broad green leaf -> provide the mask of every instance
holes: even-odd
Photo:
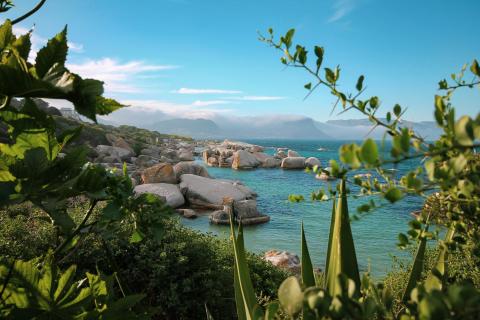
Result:
[[[299,283],[295,276],[291,276],[284,280],[280,286],[278,291],[278,295],[281,306],[285,310],[287,314],[293,317],[300,313],[302,309],[304,296]]]
[[[13,37],[11,21],[7,19],[0,27],[0,52],[11,42]]]
[[[304,231],[304,226],[302,221],[301,228],[301,234],[302,238],[301,245],[301,272],[303,285],[306,287],[311,287],[315,286],[315,277],[312,262],[310,257],[307,243]]]
[[[366,139],[361,148],[361,151],[362,159],[369,164],[375,164],[378,160],[378,148],[374,140],[372,139]]]
[[[360,152],[360,148],[355,144],[345,144],[340,147],[340,160],[345,163],[350,165],[353,168],[359,168],[361,165],[358,154]]]
[[[63,66],[65,65],[68,50],[67,39],[67,27],[66,27],[53,38],[48,41],[47,45],[40,50],[37,55],[35,67],[38,78],[43,78],[52,67],[56,64]]]
[[[341,274],[354,281],[357,290],[355,294],[357,294],[360,287],[360,279],[353,238],[350,225],[350,220],[348,210],[347,198],[345,182],[343,178],[340,184],[340,193],[335,212],[335,219],[330,227],[333,231],[331,239],[333,241],[329,245],[328,269],[326,277],[327,289],[332,296],[336,296],[337,294],[341,294],[342,290],[337,280]]]
[[[17,51],[20,57],[24,59],[26,61],[28,58],[31,49],[31,45],[32,45],[30,37],[31,37],[31,33],[30,32],[26,34],[21,36],[14,41],[13,46]]]

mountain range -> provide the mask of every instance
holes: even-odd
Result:
[[[216,114],[206,118],[192,118],[187,114],[183,117],[173,117],[163,111],[135,109],[127,107],[119,110],[106,117],[102,117],[98,120],[103,124],[116,125],[130,125],[163,133],[189,136],[195,138],[205,138],[222,139],[226,138],[245,139],[253,138],[274,139],[298,139],[327,140],[331,139],[342,140],[357,140],[369,137],[380,140],[385,134],[385,129],[379,127],[372,130],[372,126],[368,119],[328,120],[324,122],[315,120],[309,117],[297,115],[228,116]],[[442,133],[434,121],[415,122],[411,121],[402,121],[401,126],[412,128],[420,135],[427,139],[435,139]]]

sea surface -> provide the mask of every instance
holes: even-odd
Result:
[[[332,202],[311,202],[309,193],[331,184],[335,188],[336,182],[327,182],[315,179],[314,175],[301,170],[263,169],[244,171],[238,171],[227,168],[208,168],[209,173],[216,178],[239,180],[258,193],[257,203],[259,211],[271,216],[271,221],[262,225],[250,226],[244,228],[246,246],[248,250],[259,253],[273,249],[286,250],[300,255],[300,228],[303,221],[311,257],[315,266],[324,269],[331,214]],[[374,277],[381,278],[392,268],[392,256],[405,257],[410,255],[398,249],[396,245],[399,233],[408,231],[407,222],[412,219],[411,212],[422,207],[422,199],[409,196],[393,205],[379,199],[375,202],[385,204],[373,212],[363,216],[358,220],[352,222],[352,229],[358,262],[361,270],[371,272]],[[296,151],[306,157],[313,156],[319,158],[323,166],[327,166],[330,159],[338,159],[338,149],[345,141],[255,140],[244,140],[247,142],[267,147],[266,153],[273,154],[276,147],[286,147]],[[224,237],[229,237],[229,226],[210,225],[207,214],[193,220],[181,219],[183,224],[192,228]],[[350,216],[356,213],[356,208],[368,200],[364,198],[354,199],[349,197]],[[289,194],[303,194],[306,201],[298,203],[292,203],[288,201]],[[396,167],[398,176],[418,163],[404,163]],[[353,193],[358,190],[355,186],[351,186]],[[387,152],[390,146],[387,144],[384,151]]]

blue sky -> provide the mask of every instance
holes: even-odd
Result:
[[[305,101],[303,84],[310,81],[307,74],[297,70],[284,68],[279,62],[280,54],[257,40],[257,31],[264,32],[270,27],[282,34],[292,27],[297,30],[296,40],[308,47],[318,44],[326,48],[325,66],[341,65],[342,70],[341,83],[344,88],[352,88],[359,74],[366,74],[367,93],[380,96],[384,109],[398,103],[409,108],[405,118],[412,120],[432,120],[432,104],[438,81],[459,70],[463,64],[480,58],[480,42],[476,34],[480,4],[479,0],[447,1],[430,0],[420,1],[340,0],[294,1],[272,0],[253,1],[165,0],[120,1],[106,0],[47,0],[46,5],[35,15],[25,21],[17,28],[17,33],[35,26],[35,42],[37,49],[44,40],[60,30],[68,23],[72,50],[69,57],[69,65],[72,70],[86,76],[98,78],[107,82],[107,95],[132,105],[135,110],[159,110],[175,116],[208,117],[215,115],[248,116],[254,115],[291,114],[308,116],[321,121],[338,118],[330,115],[333,99],[326,90],[318,91]],[[475,114],[480,110],[479,89],[460,96],[455,100],[460,113]],[[17,1],[17,7],[8,13],[8,17],[15,17],[34,5],[35,1]],[[342,114],[341,118],[359,118],[357,113]]]

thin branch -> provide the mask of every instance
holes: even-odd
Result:
[[[98,200],[93,200],[95,201],[92,201],[91,205],[80,224],[77,227],[64,241],[61,245],[56,248],[53,254],[53,256],[57,256],[74,238],[83,228],[93,212],[93,211],[95,207],[98,202]]]
[[[14,25],[26,19],[32,15],[36,12],[45,4],[46,0],[41,0],[33,9],[20,17],[16,19],[12,20],[11,24]]]

